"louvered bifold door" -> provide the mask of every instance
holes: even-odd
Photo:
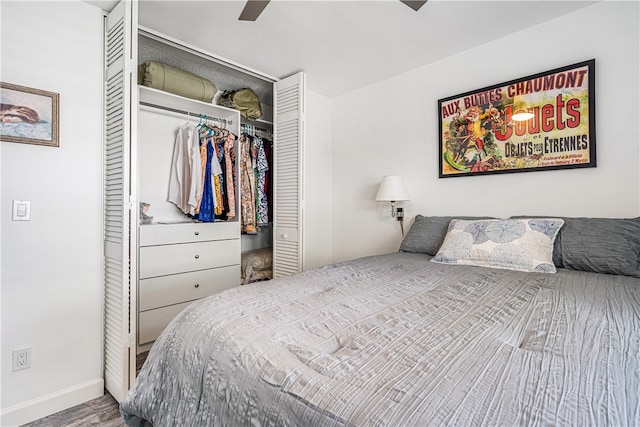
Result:
[[[275,113],[273,167],[274,171],[273,194],[274,221],[273,270],[274,277],[286,276],[303,270],[303,212],[304,208],[303,177],[302,171],[304,150],[304,93],[305,77],[303,73],[299,73],[274,83],[274,99]]]
[[[132,19],[135,4],[129,1],[121,1],[107,17],[105,27],[105,107],[104,142],[105,146],[104,193],[104,317],[104,365],[105,387],[119,402],[123,399],[130,386],[131,380],[131,370],[135,371],[135,349],[131,348],[130,334],[132,330],[130,303],[131,286],[130,255],[130,167],[131,125],[131,91]]]

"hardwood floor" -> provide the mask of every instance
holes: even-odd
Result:
[[[122,427],[126,426],[119,412],[118,402],[109,394],[107,393],[103,396],[89,401],[85,403],[62,411],[24,425],[24,427],[82,427],[89,426],[112,427]]]
[[[120,414],[118,402],[105,390],[105,395],[68,409],[59,412],[24,425],[22,427],[84,427],[89,426],[112,427],[124,427],[126,426]],[[139,372],[149,352],[145,352],[137,356],[136,365],[136,373]]]

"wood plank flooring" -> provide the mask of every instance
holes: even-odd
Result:
[[[51,415],[24,425],[24,427],[82,427],[89,426],[112,427],[126,427],[125,423],[120,415],[118,403],[110,394],[106,393],[104,396],[97,398],[76,406]]]
[[[124,427],[126,426],[119,412],[119,404],[109,393],[105,391],[105,395],[68,409],[59,412],[24,425],[23,427],[84,427],[89,426],[112,427]],[[139,372],[148,354],[148,351],[137,356],[137,361],[136,372]]]

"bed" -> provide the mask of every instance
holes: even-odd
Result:
[[[176,317],[154,344],[144,366],[120,408],[128,426],[151,424],[158,426],[272,425],[277,426],[499,426],[515,425],[640,426],[640,219],[563,218],[554,233],[549,224],[527,218],[499,220],[417,216],[398,252],[355,259],[284,278],[237,287],[196,302]],[[477,244],[478,229],[493,221],[500,223],[500,237],[508,230],[500,221],[528,222],[546,242],[546,267],[521,271],[505,265],[487,267],[486,251],[473,247],[470,260],[460,256],[460,241],[470,229]],[[532,241],[524,239],[521,244],[530,250]]]

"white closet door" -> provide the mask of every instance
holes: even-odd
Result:
[[[275,139],[273,156],[274,170],[274,192],[273,197],[274,217],[273,272],[275,278],[303,271],[303,222],[304,198],[303,187],[304,121],[304,108],[305,74],[299,73],[274,83],[274,141]]]
[[[137,3],[126,0],[122,0],[106,18],[105,27],[105,112],[104,229],[104,328],[104,364],[105,386],[117,401],[121,401],[135,378],[135,288],[131,287],[131,277],[135,277],[135,260],[131,264],[132,246],[131,238],[136,239],[129,230],[135,230],[133,211],[134,199],[131,195],[132,184],[130,178],[132,122],[134,122],[135,109],[131,108],[132,102],[136,101],[135,82],[132,82],[132,60],[136,54],[134,33],[137,26]]]

